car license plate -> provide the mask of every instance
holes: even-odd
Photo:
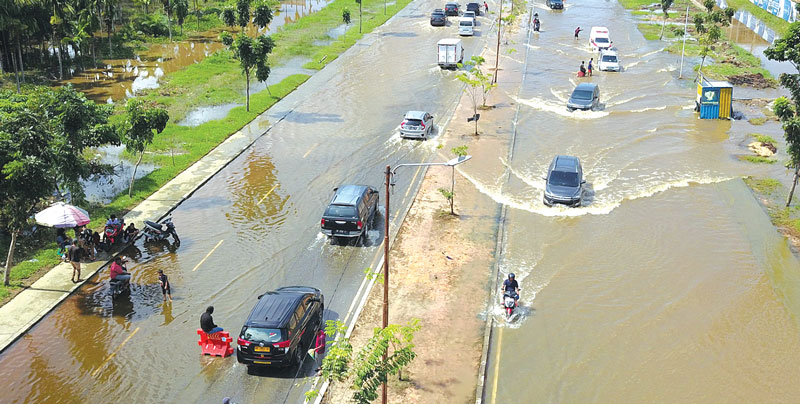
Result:
[[[269,361],[259,361],[255,360],[257,361],[253,361],[253,363],[258,364],[269,365],[273,363]]]
[[[256,346],[254,349],[255,352],[270,352],[270,347],[264,347]]]

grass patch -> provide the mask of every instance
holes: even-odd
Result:
[[[633,10],[635,11],[631,11],[631,14],[635,16],[647,16],[654,15],[654,13],[652,11],[648,10]]]
[[[781,187],[781,183],[777,180],[772,178],[756,178],[749,176],[743,179],[746,184],[752,189],[757,192],[761,194],[767,195],[771,195],[775,192]]]
[[[740,155],[742,156],[738,156],[739,160],[759,164],[772,164],[776,162],[776,160],[765,157],[760,156],[744,155]]]
[[[751,136],[757,141],[763,143],[768,143],[775,144],[776,140],[773,138],[767,135],[756,133],[751,133],[750,136]]]
[[[619,0],[619,2],[624,8],[629,9],[639,9],[645,6],[649,6],[649,5],[658,2],[651,0]]]
[[[660,37],[662,27],[661,24],[657,24],[639,23],[637,27],[647,40],[659,40],[659,35]],[[674,28],[683,28],[673,24],[667,24],[664,31],[663,39],[671,39],[676,38]]]
[[[758,118],[750,118],[748,121],[750,124],[758,126],[763,124],[766,123],[767,119],[766,117],[760,117]]]

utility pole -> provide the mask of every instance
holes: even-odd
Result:
[[[498,33],[497,37],[496,58],[495,73],[493,79],[494,83],[497,83],[497,79],[499,71],[498,72],[499,64],[499,59],[500,41],[502,22],[502,0],[500,0],[500,4],[498,10]]]
[[[679,79],[683,78],[682,77],[682,69],[683,65],[684,55],[686,40],[688,24],[689,6],[687,3],[684,30],[684,32],[682,50],[681,56],[681,60],[679,72]]]
[[[392,174],[391,167],[387,164],[385,174],[385,218],[384,241],[384,271],[383,294],[383,314],[382,325],[384,329],[388,327],[388,306],[389,302],[388,298],[389,276],[389,226],[390,198],[389,189],[391,182],[391,178]],[[387,404],[387,385],[385,381],[382,386],[382,404]],[[387,352],[385,352],[383,356],[383,361],[386,362],[387,358]]]

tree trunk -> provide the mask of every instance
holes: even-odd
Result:
[[[454,179],[455,165],[450,168],[452,169],[451,174],[451,186],[450,203],[451,215],[455,215],[454,210],[454,195],[455,197],[454,190],[454,186],[455,182]]]
[[[15,247],[16,242],[18,234],[17,230],[11,231],[11,240],[6,263],[4,275],[4,285],[8,287],[10,280],[10,271],[13,264],[12,264]]]
[[[250,80],[250,72],[246,73],[246,111],[249,112],[250,100],[250,90],[249,86]]]
[[[797,183],[798,179],[798,175],[800,172],[800,165],[796,165],[793,177],[792,185],[787,199],[786,206],[786,208],[790,206]]]
[[[698,79],[702,73],[702,67],[703,67],[706,56],[703,56],[701,60],[701,63],[698,68]]]
[[[53,47],[57,55],[58,62],[59,68],[59,80],[63,80],[63,63],[62,61],[60,45],[54,32],[53,37]]]
[[[144,151],[144,149],[140,154],[140,156],[137,161],[134,168],[129,188],[129,198],[132,197],[132,189],[134,184],[136,172],[137,172],[138,166],[141,162],[143,157]]]
[[[21,93],[21,89],[19,73],[17,58],[15,54],[12,49],[11,54],[11,61],[14,69],[16,86],[17,90],[17,93]]]
[[[167,1],[167,6],[168,10],[167,11],[168,23],[169,41],[172,42],[171,20],[171,7],[170,0]]]
[[[474,108],[474,113],[473,118],[477,118],[474,120],[475,124],[475,133],[474,133],[476,136],[479,135],[478,130],[478,125],[477,112],[477,108]]]
[[[660,35],[659,40],[662,40],[666,22],[667,21],[667,17],[665,16],[662,26],[661,32]]]
[[[25,78],[25,74],[23,61],[23,57],[19,36],[17,36],[17,46],[19,61],[19,69],[21,73],[21,80],[24,84]]]
[[[362,31],[362,4],[363,0],[360,0],[359,3],[359,33],[363,32]]]

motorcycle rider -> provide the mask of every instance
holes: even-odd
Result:
[[[121,282],[130,281],[131,277],[131,274],[127,272],[126,268],[124,267],[124,263],[127,262],[127,258],[124,256],[117,256],[111,265],[109,270],[111,279],[117,281]]]
[[[515,306],[518,306],[519,291],[519,287],[518,283],[515,279],[515,273],[509,273],[508,278],[504,281],[502,286],[501,291],[508,293],[513,297],[515,302]]]
[[[540,21],[538,18],[538,13],[535,13],[534,15],[533,26],[533,30],[537,32],[539,32],[540,28]]]

